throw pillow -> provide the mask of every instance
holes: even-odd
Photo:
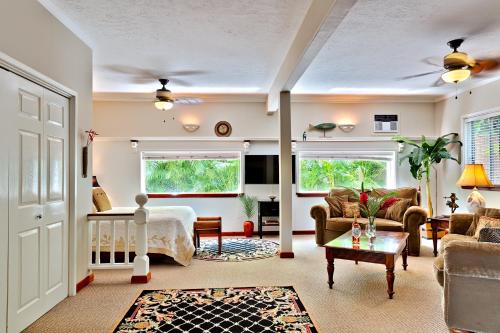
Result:
[[[385,217],[385,219],[393,220],[395,221],[402,222],[406,211],[411,205],[412,203],[412,199],[399,198],[399,200],[387,209]]]
[[[334,195],[336,196],[329,197],[325,197],[325,201],[328,203],[330,210],[330,217],[343,217],[342,202],[347,202],[348,200],[348,195],[344,195],[338,196],[340,195]]]
[[[359,203],[357,202],[342,202],[342,207],[343,217],[348,218],[359,217],[360,215]]]
[[[476,229],[473,237],[477,239],[479,239],[480,235],[480,231],[484,228],[493,227],[493,228],[500,227],[500,219],[496,219],[491,217],[483,216],[481,216],[478,221]]]
[[[495,228],[487,227],[482,229],[481,228],[478,241],[481,242],[500,243],[500,228]]]
[[[475,233],[478,222],[480,217],[483,216],[491,217],[493,218],[500,219],[500,209],[492,208],[479,208],[473,218],[473,220],[467,232],[466,233],[467,236],[473,236]]]
[[[388,193],[393,192],[395,193],[395,197],[406,199],[411,199],[411,205],[416,206],[418,205],[418,199],[417,201],[418,194],[418,190],[415,188],[408,187],[404,187],[390,190],[392,189],[387,189],[381,188],[373,189],[374,194],[381,196],[385,195]]]
[[[98,187],[93,189],[93,202],[96,207],[98,212],[102,212],[104,211],[111,210],[112,208],[111,204],[108,197],[102,188]]]

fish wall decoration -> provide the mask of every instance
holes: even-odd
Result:
[[[322,123],[315,125],[309,124],[309,130],[318,130],[323,131],[323,137],[326,137],[326,131],[329,131],[334,129],[338,126],[334,123]]]

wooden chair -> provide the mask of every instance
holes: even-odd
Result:
[[[209,234],[211,235],[216,234],[218,238],[218,255],[221,255],[222,247],[222,230],[221,232],[222,217],[218,216],[213,217],[198,217],[194,223],[193,232],[193,241],[195,248],[195,253],[196,255],[196,250],[200,245],[200,234]]]

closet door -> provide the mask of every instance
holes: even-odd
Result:
[[[26,80],[14,76],[15,81],[14,100],[14,109],[11,110],[13,130],[9,160],[9,285],[8,312],[8,332],[19,332],[67,296],[67,236],[68,204],[67,197],[68,169],[68,101]]]

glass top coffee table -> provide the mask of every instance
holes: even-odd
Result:
[[[356,245],[352,243],[352,233],[349,231],[326,244],[325,245],[329,286],[332,290],[333,283],[334,263],[334,259],[342,259],[365,262],[381,264],[385,264],[389,298],[392,299],[394,294],[393,288],[395,276],[394,275],[394,264],[399,255],[402,255],[404,271],[406,270],[408,249],[407,244],[409,233],[401,232],[377,231],[376,238],[372,245],[364,234],[360,239],[360,244]]]

